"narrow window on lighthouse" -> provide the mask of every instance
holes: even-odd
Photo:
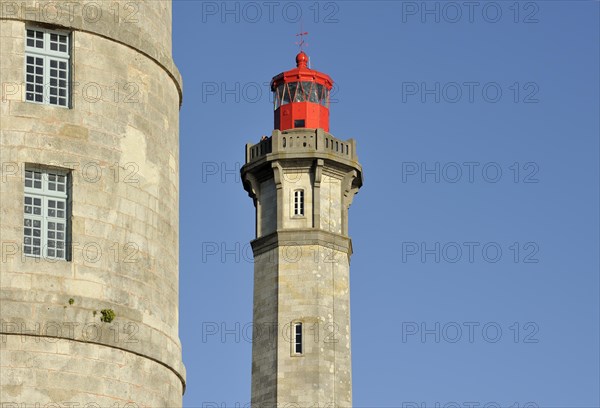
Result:
[[[294,326],[294,353],[297,354],[302,354],[303,352],[302,335],[302,323],[295,323]]]
[[[297,216],[304,216],[304,190],[299,189],[301,190],[295,190],[294,193],[294,215]]]

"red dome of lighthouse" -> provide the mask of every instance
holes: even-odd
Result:
[[[308,57],[302,50],[296,57],[296,61],[297,67],[300,67],[307,68],[308,61]]]
[[[299,128],[321,128],[329,132],[329,98],[333,83],[332,79],[327,75],[318,71],[308,68],[309,57],[302,51],[296,57],[296,68],[282,73],[274,77],[271,82],[271,89],[274,94],[274,128],[280,130]]]

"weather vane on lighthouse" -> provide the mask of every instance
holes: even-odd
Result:
[[[300,37],[300,40],[295,43],[295,44],[299,46],[300,52],[303,52],[303,48],[306,44],[307,47],[309,45],[305,43],[304,36],[306,36],[310,33],[306,32],[303,32],[301,27],[301,32],[297,34],[296,33],[296,37]]]

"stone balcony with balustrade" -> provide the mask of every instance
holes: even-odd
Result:
[[[255,144],[246,144],[246,166],[257,164],[266,160],[314,158],[334,161],[342,163],[354,168],[361,169],[356,152],[356,143],[354,139],[342,140],[334,137],[322,129],[315,129],[299,128],[282,131],[275,129],[270,137],[266,138]]]

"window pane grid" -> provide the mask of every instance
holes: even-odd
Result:
[[[40,170],[26,169],[24,181],[25,183],[25,193],[42,194],[48,196],[52,196],[67,199],[67,177],[66,173],[54,170]]]
[[[67,225],[68,214],[67,209],[67,174],[53,170],[38,170],[26,169],[24,181],[25,185],[24,206],[24,225],[23,236],[24,254],[28,256],[44,257],[55,259],[66,259]]]
[[[26,43],[27,47],[35,48],[44,49],[44,33],[41,31],[31,29],[27,29],[27,41]]]
[[[27,29],[25,78],[26,88],[26,101],[68,107],[69,103],[69,35],[48,30],[41,30]]]
[[[25,186],[26,188],[43,190],[42,189],[42,173],[38,171],[29,170],[25,170]]]
[[[46,255],[51,258],[65,259],[66,230],[66,220],[62,219],[55,219],[47,222],[46,237],[46,243],[45,247],[46,251]]]
[[[304,215],[304,190],[296,190],[294,193],[294,215],[300,216]]]
[[[66,192],[66,177],[67,176],[58,174],[48,173],[48,190],[51,191]]]
[[[294,326],[294,352],[297,354],[302,354],[302,324],[297,322]]]
[[[41,256],[41,240],[42,232],[41,228],[42,222],[41,220],[26,216],[24,220],[24,252],[26,255]]]
[[[69,34],[50,30],[36,29],[30,29],[32,28],[26,30],[26,51],[34,52],[39,54],[50,55],[68,58],[69,56]]]
[[[68,45],[68,39],[67,35],[65,35],[54,33],[49,33],[50,37],[49,45],[51,51],[55,51],[66,54]]]
[[[24,205],[24,214],[29,215],[42,216],[42,200],[40,197],[30,196],[25,196]]]
[[[67,106],[67,95],[68,87],[67,89],[68,66],[67,61],[49,58],[48,59],[50,65],[49,76],[49,85],[48,89],[49,93],[49,100],[50,104],[54,105]]]
[[[44,96],[44,58],[32,55],[27,55],[26,60],[26,100],[42,103]]]

